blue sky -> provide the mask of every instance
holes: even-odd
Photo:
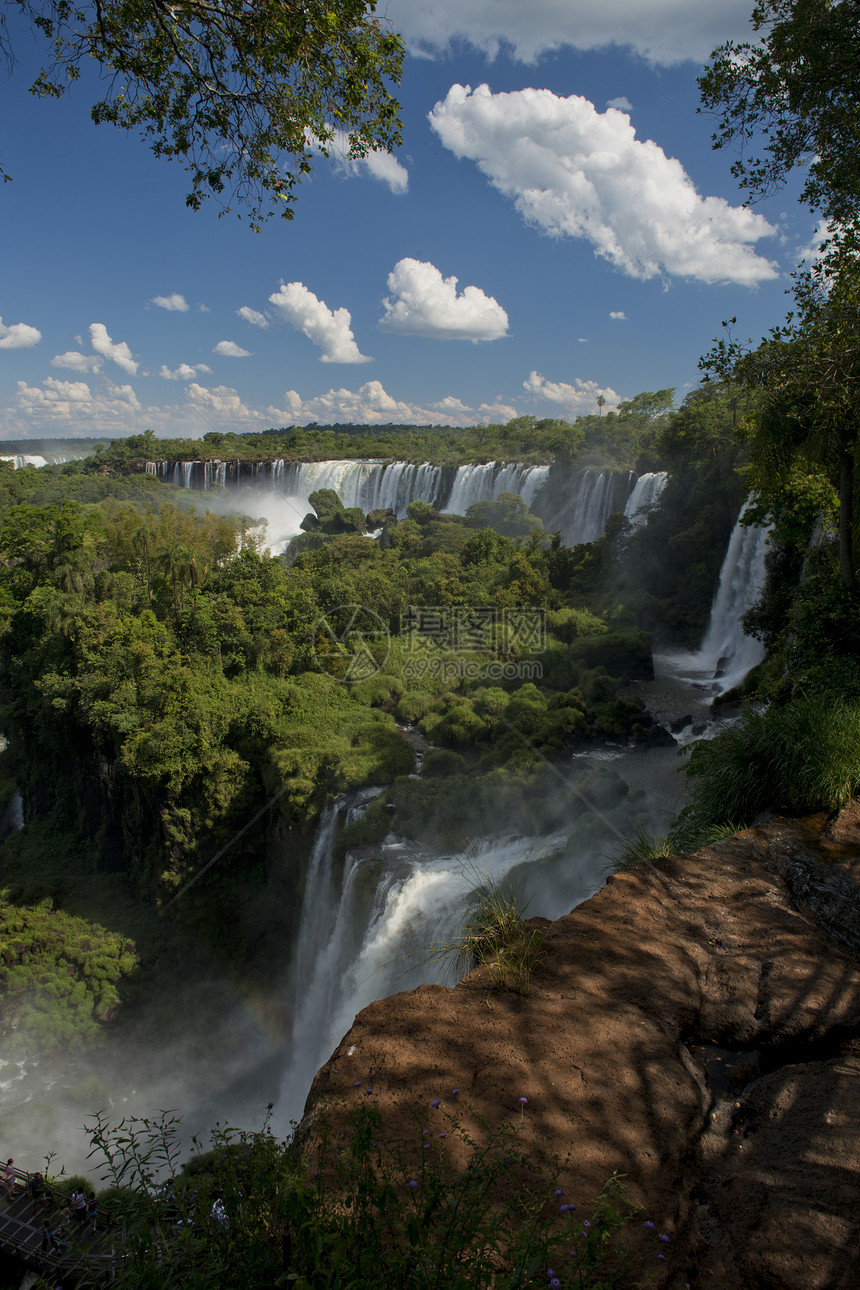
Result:
[[[410,47],[401,89],[404,144],[397,156],[351,167],[322,159],[301,189],[293,222],[270,221],[258,235],[232,215],[185,210],[186,175],[180,166],[155,159],[138,139],[88,119],[98,84],[82,80],[61,103],[36,101],[26,90],[38,67],[39,45],[24,34],[16,46],[21,65],[0,86],[5,133],[0,161],[14,179],[0,188],[5,270],[0,281],[0,437],[118,436],[151,428],[159,435],[201,435],[211,428],[241,432],[312,421],[472,423],[527,414],[571,418],[647,390],[676,386],[679,396],[698,381],[697,362],[726,318],[738,315],[738,333],[758,337],[786,313],[788,276],[815,233],[815,220],[796,204],[796,187],[746,212],[726,154],[710,151],[713,122],[698,113],[696,77],[711,47],[748,31],[749,0],[471,0],[439,0],[422,10],[411,0],[390,0],[385,10]]]

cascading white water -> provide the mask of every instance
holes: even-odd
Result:
[[[646,523],[650,511],[659,501],[668,479],[668,472],[663,471],[645,473],[637,479],[624,510],[624,514],[634,529]]]
[[[18,454],[0,455],[0,461],[11,461],[15,469],[19,469],[29,466],[39,468],[49,465],[57,465],[79,459],[87,454],[81,451],[80,453]]]
[[[721,570],[718,588],[711,610],[709,625],[699,650],[701,665],[720,681],[720,690],[724,692],[738,685],[752,668],[762,661],[765,651],[761,643],[743,632],[742,618],[759,597],[765,581],[765,559],[769,526],[744,526],[742,521],[750,502],[743,505],[730,539]]]
[[[570,497],[561,510],[544,520],[548,531],[560,530],[567,545],[571,546],[595,541],[604,533],[609,515],[615,511],[624,509],[636,478],[634,472],[601,471],[589,469],[572,475]]]
[[[313,1075],[351,1025],[356,1013],[375,999],[431,981],[455,982],[455,961],[441,962],[434,951],[457,940],[476,884],[485,878],[497,883],[519,866],[535,867],[563,850],[568,835],[477,840],[470,853],[428,856],[409,845],[389,840],[371,857],[347,854],[340,888],[335,892],[331,880],[331,861],[324,858],[343,817],[346,798],[341,798],[322,818],[315,843],[296,954],[297,1003],[288,1066],[284,1076],[278,1110],[280,1121],[299,1118]],[[575,880],[557,885],[547,907],[528,911],[554,917],[595,890],[604,878],[605,860],[592,856],[575,875]]]

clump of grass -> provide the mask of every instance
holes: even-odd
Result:
[[[608,857],[608,869],[612,872],[619,872],[641,861],[665,857],[677,853],[678,848],[674,846],[672,834],[659,832],[654,834],[642,829],[636,831],[618,850]]]
[[[821,809],[841,809],[860,789],[860,704],[836,697],[797,698],[784,705],[746,713],[739,722],[710,741],[701,741],[693,747],[687,774],[692,799],[684,815],[688,824],[700,829],[730,819],[749,823],[761,811],[768,808],[796,813]]]
[[[454,970],[458,976],[478,967],[486,969],[492,989],[509,991],[527,996],[530,990],[532,972],[540,961],[544,937],[540,930],[526,926],[524,919],[526,906],[521,888],[504,879],[496,881],[478,867],[466,871],[474,881],[468,896],[469,907],[459,934],[450,941],[431,948],[426,959]]]

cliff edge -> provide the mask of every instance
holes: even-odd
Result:
[[[467,1129],[517,1116],[565,1162],[559,1182],[567,1197],[587,1204],[614,1170],[625,1175],[630,1195],[670,1238],[666,1262],[653,1263],[653,1285],[736,1290],[840,1290],[856,1286],[860,1220],[860,811],[854,805],[837,817],[776,818],[707,849],[623,870],[585,904],[544,927],[545,941],[528,997],[492,991],[482,969],[471,973],[453,989],[430,985],[380,1001],[363,1010],[311,1087],[304,1123],[311,1124],[322,1105],[334,1120],[370,1088],[390,1134],[414,1137],[416,1111],[430,1123],[435,1098],[450,1108],[454,1088],[458,1115]]]

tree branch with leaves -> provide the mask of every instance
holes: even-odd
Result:
[[[192,178],[185,204],[197,211],[207,198],[214,198],[224,215],[235,202],[247,209],[252,229],[277,210],[282,218],[292,218],[298,183],[311,171],[314,154],[328,155],[328,147],[341,131],[348,137],[349,157],[359,158],[374,150],[392,151],[401,141],[401,124],[392,88],[400,82],[404,46],[386,21],[374,17],[375,0],[99,0],[76,5],[69,0],[11,0],[34,30],[48,40],[52,59],[29,88],[37,97],[61,98],[91,59],[98,64],[106,84],[104,96],[91,107],[91,119],[138,132],[156,155],[180,160]],[[0,22],[0,46],[14,62],[13,40],[5,23]]]

